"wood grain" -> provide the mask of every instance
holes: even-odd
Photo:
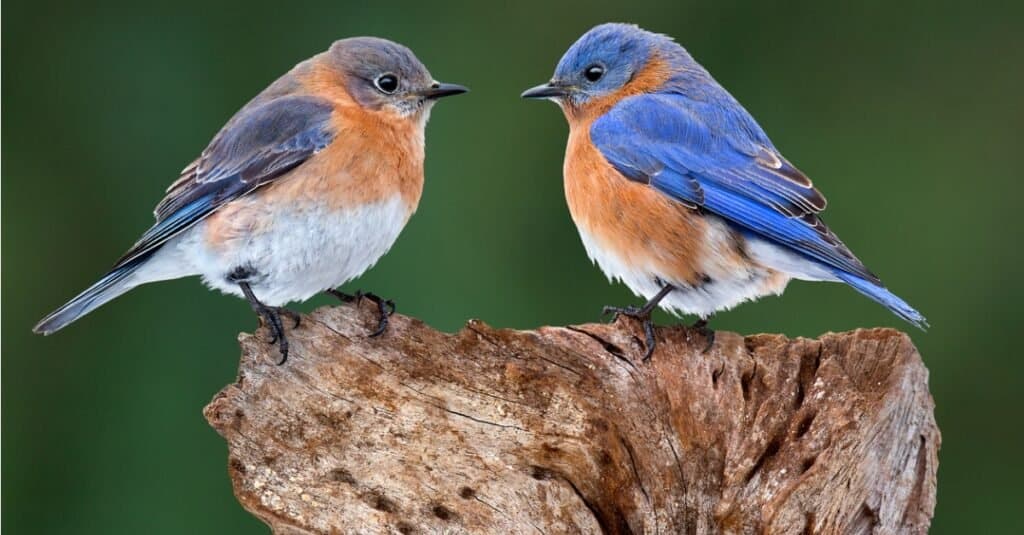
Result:
[[[719,332],[713,349],[703,354],[704,338],[682,326],[658,329],[659,346],[650,363],[643,363],[640,327],[630,320],[528,331],[500,330],[472,320],[456,334],[441,333],[412,318],[396,315],[384,337],[369,340],[365,334],[375,322],[372,306],[322,308],[303,318],[302,326],[289,333],[293,353],[285,366],[276,366],[277,350],[265,343],[266,330],[239,336],[243,352],[237,382],[224,388],[204,410],[208,421],[228,442],[230,477],[241,505],[281,533],[926,533],[935,507],[938,434],[927,384],[928,373],[909,338],[896,330],[876,329],[824,335],[816,340]]]

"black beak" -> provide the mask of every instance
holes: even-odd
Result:
[[[443,97],[456,95],[468,92],[468,88],[461,85],[455,84],[434,82],[430,87],[420,92],[423,97],[429,99],[438,99]]]
[[[548,83],[539,85],[535,87],[528,89],[521,94],[521,97],[525,99],[535,99],[560,98],[568,96],[571,88],[550,82]]]

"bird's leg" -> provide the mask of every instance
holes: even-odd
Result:
[[[343,302],[348,303],[354,302],[358,305],[364,298],[373,302],[378,306],[379,316],[378,327],[368,335],[370,338],[379,336],[384,333],[389,324],[389,316],[395,313],[396,306],[393,300],[385,299],[371,292],[367,294],[358,289],[353,296],[334,289],[330,289],[325,292],[334,296]]]
[[[670,284],[666,284],[657,294],[641,307],[631,306],[624,307],[604,306],[602,314],[605,315],[613,313],[613,322],[621,315],[633,318],[642,322],[645,334],[645,343],[646,349],[643,361],[648,361],[652,356],[656,346],[656,341],[653,323],[651,319],[651,315],[654,309],[662,299],[676,288]]]
[[[281,354],[281,359],[277,364],[282,365],[287,361],[289,350],[289,345],[281,319],[282,315],[291,318],[297,328],[299,324],[299,314],[282,307],[273,307],[265,305],[256,298],[248,282],[237,282],[252,309],[260,318],[263,323],[270,329],[272,337],[269,344],[277,343]]]
[[[696,331],[706,338],[706,345],[703,351],[705,354],[711,349],[714,344],[716,335],[714,330],[708,327],[708,322],[712,316],[698,319],[691,327],[691,329]],[[689,339],[689,332],[688,337]]]
[[[357,291],[355,295],[350,295],[333,288],[325,291],[325,293],[333,296],[339,300],[344,303],[349,303],[361,301],[363,295],[361,291]]]

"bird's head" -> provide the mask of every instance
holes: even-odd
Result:
[[[626,96],[657,90],[669,77],[674,63],[690,58],[683,49],[666,36],[649,32],[631,24],[608,23],[594,27],[577,40],[561,58],[550,81],[527,90],[522,94],[523,98],[552,100],[570,115],[612,103]]]
[[[435,80],[420,60],[406,47],[388,40],[371,37],[357,37],[336,41],[323,57],[323,61],[334,70],[341,73],[342,83],[353,100],[365,109],[393,114],[404,118],[425,117],[437,99],[467,92],[468,88],[456,84],[442,83]]]

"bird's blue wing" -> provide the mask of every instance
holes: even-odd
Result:
[[[186,168],[154,211],[157,221],[117,263],[115,268],[153,251],[172,237],[211,214],[226,203],[242,196],[294,169],[331,142],[334,136],[330,123],[332,107],[327,101],[315,97],[287,96],[253,104],[251,109],[243,109],[220,131],[200,157]]]
[[[626,98],[593,123],[590,133],[593,143],[608,161],[628,179],[649,184],[659,191],[687,205],[702,208],[746,229],[819,262],[877,283],[877,279],[824,224],[817,214],[825,208],[825,199],[813,186],[810,180],[781,156],[754,121],[744,113],[729,113],[721,107],[675,94],[648,94]]]

